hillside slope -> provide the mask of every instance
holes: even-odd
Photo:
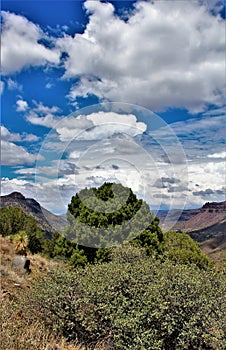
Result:
[[[66,218],[59,216],[53,214],[46,209],[40,206],[40,205],[35,199],[31,198],[25,198],[20,192],[14,192],[10,194],[0,197],[0,207],[6,207],[10,206],[15,207],[19,207],[28,215],[34,217],[40,227],[44,230],[48,232],[52,232],[55,230],[62,231],[67,224]]]
[[[222,202],[205,203],[201,208],[192,210],[183,210],[177,222],[173,227],[174,230],[181,231],[188,233],[195,239],[199,241],[203,241],[212,237],[218,236],[226,233],[226,228],[225,224],[226,218],[226,201]],[[174,220],[178,215],[178,211],[174,210],[167,215],[160,216],[160,223],[162,224],[162,228],[166,230],[170,226]]]

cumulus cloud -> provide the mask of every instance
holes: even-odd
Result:
[[[138,122],[135,115],[129,114],[120,114],[113,112],[106,112],[100,111],[96,113],[92,113],[86,116],[82,115],[77,117],[71,117],[63,119],[62,123],[56,126],[56,130],[59,134],[62,141],[75,139],[80,140],[101,140],[112,136],[118,133],[124,133],[133,137],[137,135],[141,134],[145,131],[147,127],[145,123]]]
[[[11,165],[26,164],[24,163],[29,164],[33,163],[37,160],[38,156],[39,155],[29,153],[24,147],[20,146],[17,145],[12,142],[10,142],[2,140],[1,143],[1,164],[4,165]]]
[[[24,132],[21,134],[17,133],[13,133],[8,130],[5,126],[1,125],[0,128],[1,141],[2,140],[6,141],[19,142],[23,141],[30,142],[34,142],[39,140],[39,138],[37,135],[31,134]]]
[[[21,71],[23,68],[27,68],[30,66],[40,66],[48,64],[59,64],[59,53],[55,49],[51,49],[46,47],[40,43],[40,40],[45,37],[45,35],[38,25],[36,25],[24,17],[10,12],[2,11],[2,16],[3,20],[1,42],[1,53],[2,73],[6,75]]]
[[[193,194],[199,192],[203,194],[208,188],[210,185],[212,191],[218,191],[225,187],[225,161],[217,162],[213,160],[208,160],[200,158],[190,164],[188,168],[189,188],[192,190]],[[218,196],[214,197],[216,201],[224,200],[225,195],[219,192],[214,193]],[[196,190],[198,186],[198,191]]]
[[[35,125],[39,125],[44,126],[49,128],[53,128],[61,119],[58,115],[60,109],[56,106],[49,107],[44,105],[40,102],[32,101],[35,105],[35,107],[33,108],[29,108],[29,110],[26,114],[26,119],[31,123]]]
[[[10,179],[6,177],[7,178],[1,178],[1,195],[6,195],[11,193],[15,191],[20,192],[26,197],[32,198],[36,198],[36,195],[35,184],[26,180],[14,178],[12,179]]]
[[[24,100],[20,99],[16,101],[17,106],[16,111],[19,112],[25,112],[28,108],[28,103]]]
[[[27,142],[35,142],[39,140],[41,138],[39,137],[38,136],[33,134],[29,134],[25,132],[24,133],[23,132],[21,136],[22,140],[22,141]]]
[[[204,110],[206,104],[222,105],[224,98],[224,91],[225,79],[224,75],[225,63],[225,30],[223,18],[212,14],[204,2],[201,6],[198,1],[187,2],[175,1],[142,1],[135,3],[133,11],[129,14],[126,21],[115,14],[113,4],[96,1],[86,1],[84,5],[89,16],[89,21],[84,32],[73,37],[66,34],[57,40],[57,46],[69,56],[64,60],[65,68],[65,78],[79,78],[78,82],[72,87],[69,96],[73,100],[80,96],[85,97],[91,94],[114,101],[131,102],[157,110],[161,110],[170,106],[187,108],[191,113]],[[107,24],[103,30],[103,22]]]
[[[11,133],[7,128],[2,125],[1,124],[0,129],[1,140],[6,141],[21,141],[21,137],[20,134],[16,133]]]
[[[38,159],[43,157],[38,156],[40,155],[29,153],[23,146],[19,146],[14,142],[23,142],[21,141],[34,142],[40,140],[36,135],[24,133],[21,135],[17,133],[11,133],[7,128],[2,125],[0,128],[1,142],[1,164],[4,165],[32,164]]]

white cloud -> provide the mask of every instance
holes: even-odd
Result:
[[[16,170],[16,174],[30,178],[36,173],[36,197],[44,207],[57,213],[65,212],[73,194],[85,187],[99,186],[105,181],[119,182],[126,186],[130,186],[138,196],[145,199],[150,204],[153,209],[158,208],[161,204],[161,208],[189,208],[202,206],[205,201],[224,201],[225,175],[225,166],[223,162],[217,164],[212,160],[197,160],[188,164],[188,182],[184,181],[183,170],[179,164],[175,164],[171,166],[167,164],[154,162],[146,167],[147,163],[143,155],[140,154],[140,163],[137,163],[138,158],[135,154],[130,163],[127,159],[117,158],[118,154],[115,152],[112,157],[108,153],[106,159],[98,157],[98,155],[93,148],[84,160],[79,163],[80,169],[76,164],[76,160],[72,163],[68,160],[61,160],[61,163],[51,161],[50,166],[42,166],[35,168],[25,168]],[[21,183],[21,193],[29,187],[29,183],[33,190],[34,184],[24,179],[15,179],[3,185],[3,189],[7,188],[13,190],[13,186],[18,190]],[[90,167],[84,166],[90,157]],[[98,161],[100,165],[97,168]],[[95,149],[98,150],[97,144]]]
[[[225,191],[222,190],[225,188],[225,161],[217,162],[212,160],[208,160],[208,162],[203,160],[198,160],[200,161],[195,161],[189,165],[188,170],[189,174],[189,187],[191,190],[190,195],[187,197],[194,202],[198,203],[202,206],[205,197],[210,201],[221,201],[225,200]],[[206,190],[211,188],[211,191],[206,191]],[[205,196],[209,194],[209,199]]]
[[[50,128],[54,127],[61,119],[62,117],[57,116],[58,112],[59,114],[60,109],[56,106],[49,107],[44,105],[40,102],[38,103],[35,101],[32,102],[36,105],[35,106],[34,108],[30,108],[27,114],[26,115],[26,119],[31,123],[35,125],[41,125]]]
[[[71,117],[63,119],[61,123],[57,125],[56,130],[59,134],[62,141],[71,140],[75,139],[78,140],[100,140],[114,135],[118,133],[124,133],[133,137],[137,135],[141,134],[145,131],[147,127],[145,123],[138,122],[135,115],[129,114],[120,114],[113,112],[104,112],[100,111],[96,113],[92,113],[86,116]]]
[[[1,195],[7,195],[13,192],[20,192],[27,198],[32,198],[36,199],[36,187],[35,183],[26,180],[15,178],[11,179],[7,178],[1,178]]]
[[[53,85],[54,84],[52,84],[48,82],[45,86],[47,90],[48,89],[51,89]]]
[[[53,212],[60,213],[66,212],[68,203],[70,202],[72,196],[86,186],[88,187],[99,186],[105,181],[119,182],[126,186],[131,187],[138,196],[145,199],[153,208],[157,208],[161,204],[161,208],[184,208],[198,207],[203,205],[205,201],[223,201],[225,197],[224,192],[225,184],[224,177],[225,169],[223,163],[216,165],[215,162],[198,162],[190,164],[188,169],[189,175],[188,188],[182,179],[175,178],[172,174],[179,173],[180,168],[174,172],[170,170],[168,166],[161,164],[153,164],[152,168],[144,170],[135,167],[131,164],[115,160],[114,161],[118,168],[113,167],[109,159],[109,163],[105,162],[102,167],[86,169],[78,169],[73,165],[73,171],[67,173],[68,167],[66,163],[63,165],[64,169],[61,176],[56,177],[57,163],[51,167],[21,169],[15,170],[18,175],[32,176],[36,173],[37,176],[35,184],[27,179],[14,179],[2,182],[2,193],[18,190],[22,192],[33,192],[32,196],[39,200],[42,205]],[[180,167],[177,164],[174,168]]]
[[[16,111],[19,112],[25,112],[28,108],[28,103],[24,100],[20,99],[16,101],[17,106]]]
[[[33,134],[29,134],[25,132],[21,134],[17,133],[13,133],[8,130],[5,126],[1,125],[0,128],[0,130],[1,140],[15,142],[19,142],[23,141],[30,142],[34,142],[39,140],[39,137]]]
[[[2,27],[1,52],[2,73],[6,75],[21,71],[23,68],[27,68],[30,66],[40,66],[48,64],[59,64],[59,53],[54,49],[50,49],[46,47],[39,42],[40,39],[45,38],[45,35],[39,27],[24,17],[10,12],[2,11],[3,23]]]
[[[182,121],[172,123],[167,126],[151,132],[151,135],[158,138],[162,143],[167,143],[174,145],[173,136],[175,134],[180,142],[189,161],[196,159],[202,159],[206,160],[210,153],[221,153],[225,148],[225,115],[221,115],[216,112],[216,116],[212,115],[209,116],[205,114],[201,117],[193,118]],[[169,133],[169,129],[173,130]],[[175,152],[176,158],[177,156],[177,152]]]
[[[211,109],[204,113],[204,115],[208,115],[209,116],[214,115],[212,116],[221,115],[226,115],[226,106],[224,106],[219,108],[213,109]]]
[[[15,90],[13,89],[17,90],[22,91],[22,85],[20,84],[16,81],[10,78],[7,80],[7,86],[9,90]]]
[[[22,133],[22,141],[27,142],[35,142],[39,140],[41,138],[37,136],[37,135],[25,133]]]
[[[40,140],[36,135],[24,133],[22,135],[15,133],[10,132],[7,128],[3,126],[0,126],[1,144],[1,165],[8,165],[29,164],[34,163],[37,159],[41,159],[42,157],[36,154],[29,153],[24,147],[16,145],[14,142],[23,142],[21,141],[34,142]]]
[[[205,130],[216,132],[216,129],[220,131],[222,128],[225,122],[225,115],[220,115],[222,116],[194,118],[188,119],[185,121],[176,122],[169,125],[171,126],[174,131],[177,135],[187,135],[190,133],[194,133],[198,136],[197,134],[204,131]]]
[[[12,142],[2,140],[1,143],[1,164],[4,165],[12,165],[10,166],[21,164],[29,164],[33,163],[38,159],[38,155],[29,153],[24,147],[20,146],[17,145]]]
[[[2,95],[4,90],[5,84],[3,81],[0,81],[0,95]]]
[[[2,125],[1,124],[0,129],[1,140],[8,141],[21,141],[21,137],[20,134],[16,133],[11,133],[7,128]]]
[[[130,102],[158,110],[171,106],[186,108],[191,112],[204,111],[206,103],[220,105],[224,102],[225,70],[225,28],[223,19],[212,14],[205,5],[201,6],[198,1],[155,1],[141,1],[136,3],[134,11],[129,14],[127,22],[119,18],[114,12],[113,4],[96,1],[86,1],[84,5],[89,15],[89,21],[83,34],[76,34],[73,38],[67,34],[57,40],[57,44],[60,49],[67,52],[69,56],[65,61],[65,78],[79,78],[78,83],[72,87],[69,96],[73,101],[79,96],[86,97],[90,94],[115,101]],[[103,23],[107,24],[103,29]]]
[[[209,158],[224,159],[226,158],[226,151],[222,151],[222,152],[211,154],[208,155]]]
[[[69,159],[79,159],[81,157],[82,153],[81,151],[75,150],[73,151],[69,154]]]

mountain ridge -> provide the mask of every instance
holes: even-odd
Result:
[[[19,192],[13,192],[7,195],[0,196],[0,208],[12,206],[13,207],[19,207],[28,215],[34,217],[40,227],[45,231],[50,233],[56,230],[61,232],[67,224],[66,218],[54,214],[49,211],[41,206],[35,199],[31,198],[27,198]]]
[[[226,217],[226,201],[221,202],[206,202],[201,208],[195,209],[182,210],[182,211],[177,210],[173,210],[167,213],[160,214],[160,222],[164,230],[171,226],[172,230],[181,231],[191,234],[196,232],[196,234],[201,231],[213,228],[219,228],[219,234],[225,233],[225,230],[220,229],[221,224],[225,225],[224,224]],[[179,218],[175,222],[175,218]],[[217,234],[215,232],[214,236]]]

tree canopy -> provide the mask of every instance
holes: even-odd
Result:
[[[109,247],[130,241],[137,237],[143,231],[152,227],[155,217],[150,211],[149,207],[145,201],[138,199],[131,189],[123,186],[120,184],[115,184],[106,182],[98,188],[84,189],[71,198],[71,202],[68,206],[68,218],[70,225],[66,233],[67,237],[79,244],[84,246],[97,248],[102,247]]]

